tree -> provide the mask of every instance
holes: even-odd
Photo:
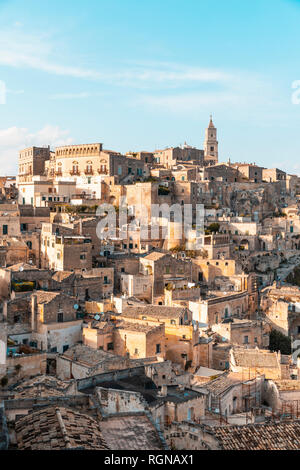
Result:
[[[279,331],[274,329],[271,330],[270,336],[269,347],[270,351],[280,351],[282,355],[283,354],[286,355],[290,355],[291,353],[291,342],[290,338]]]
[[[300,266],[298,266],[294,268],[293,272],[292,272],[287,276],[286,281],[291,284],[293,285],[300,286]]]
[[[20,364],[16,364],[15,367],[15,371],[17,375],[19,374],[22,368],[22,365]]]
[[[7,376],[3,376],[0,381],[1,385],[3,388],[7,385],[8,381],[8,377]]]
[[[210,233],[215,233],[219,232],[220,226],[220,224],[215,222],[215,223],[210,224],[208,228],[207,227],[207,232]]]

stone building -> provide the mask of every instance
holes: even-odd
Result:
[[[164,289],[170,282],[174,281],[178,278],[184,279],[191,281],[192,272],[191,263],[183,260],[177,259],[168,253],[153,252],[140,259],[140,272],[148,276],[152,276],[152,293],[153,297],[162,295],[164,293]]]
[[[284,380],[269,380],[265,381],[264,386],[264,399],[267,404],[272,408],[272,412],[276,414],[277,416],[288,415],[292,417],[299,417],[300,403],[300,381],[298,380],[282,379]]]
[[[7,298],[12,297],[14,298],[20,294],[33,291],[35,289],[51,289],[51,273],[46,269],[39,269],[33,265],[22,262],[5,268],[0,268],[0,277],[1,281],[2,295]]]
[[[114,284],[114,273],[113,268],[92,268],[94,269],[79,272],[71,271],[58,271],[52,275],[51,281],[52,289],[54,290],[58,290],[76,298],[80,301],[97,300],[108,298],[113,294]]]
[[[236,348],[232,348],[230,352],[230,367],[231,371],[241,373],[250,376],[264,375],[266,379],[281,379],[282,372],[281,369],[281,357],[280,352],[271,352],[267,350],[252,349]]]
[[[22,182],[31,181],[34,175],[44,175],[45,171],[45,165],[48,160],[50,160],[50,146],[44,148],[42,147],[31,147],[20,151],[19,156],[19,165],[18,182]]]
[[[71,270],[79,272],[92,269],[92,242],[91,238],[80,235],[72,235],[72,229],[67,230],[67,229],[56,224],[43,224],[41,238],[41,257],[43,266],[56,271],[71,271]]]
[[[123,309],[122,314],[118,316],[112,315],[113,319],[122,319],[126,321],[141,320],[149,324],[163,323],[165,327],[165,349],[166,359],[181,365],[184,368],[192,364],[194,352],[194,345],[197,343],[199,332],[197,328],[193,326],[191,312],[185,307],[174,307],[149,305],[142,307],[130,307]]]
[[[273,286],[269,286],[262,290],[261,299],[261,307],[274,328],[280,331],[287,336],[292,336],[294,340],[300,339],[300,290],[298,287],[288,286],[283,286],[279,287]]]
[[[133,359],[146,358],[165,358],[165,324],[157,322],[147,322],[136,319],[134,320],[127,319],[127,321],[123,320],[112,322],[108,321],[94,322],[83,328],[83,343],[92,348],[111,352],[120,356],[128,356]]]
[[[231,319],[224,320],[220,323],[212,325],[212,330],[232,344],[242,346],[248,348],[253,348],[257,347],[261,349],[266,349],[269,345],[269,336],[271,329],[270,325],[266,322],[261,320],[259,321],[233,318]]]
[[[83,379],[95,376],[98,374],[102,374],[108,371],[121,371],[128,368],[137,366],[138,364],[134,360],[130,360],[127,356],[122,357],[100,349],[96,350],[85,345],[76,344],[57,357],[56,373],[58,378],[62,380],[77,379]]]
[[[230,292],[230,293],[215,291],[207,294],[206,297],[197,301],[189,301],[189,308],[193,314],[193,320],[212,326],[232,317],[244,317],[248,315],[249,303],[249,296],[248,291],[245,290],[240,292]]]
[[[32,295],[31,304],[31,318],[32,340],[37,348],[43,351],[57,352],[62,353],[81,340],[82,320],[77,318],[76,299],[57,292],[49,292],[37,291]]]
[[[127,157],[117,152],[103,149],[102,143],[93,143],[95,144],[73,145],[65,146],[56,148],[54,157],[49,164],[47,169],[50,176],[57,179],[62,178],[66,178],[76,181],[76,187],[83,190],[88,189],[90,185],[97,185],[105,176],[117,176],[120,181],[126,179],[131,180],[148,175],[144,161],[131,157]]]
[[[246,375],[225,372],[225,373],[205,384],[197,384],[197,380],[193,384],[193,388],[204,393],[206,392],[206,409],[225,417],[225,419],[231,415],[248,411],[250,411],[252,407],[259,407],[262,403],[264,376],[258,377],[249,377]]]

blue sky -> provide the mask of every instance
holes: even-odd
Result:
[[[16,173],[18,149],[32,145],[60,145],[71,143],[104,142],[104,148],[125,152],[131,150],[152,150],[187,142],[202,149],[205,129],[212,112],[217,128],[220,146],[220,161],[249,161],[272,167],[281,167],[292,173],[300,173],[300,141],[299,137],[300,105],[292,104],[292,83],[300,78],[300,0],[216,0],[212,2],[201,0],[42,0],[0,0],[0,80],[6,84],[6,103],[0,105],[0,174]]]

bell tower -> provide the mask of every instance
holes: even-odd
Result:
[[[211,163],[218,163],[218,147],[217,134],[217,130],[214,125],[212,120],[212,116],[210,116],[210,121],[208,126],[205,132],[204,151],[204,160],[207,161],[211,161]]]

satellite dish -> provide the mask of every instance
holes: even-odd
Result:
[[[20,272],[23,272],[24,271],[24,267],[22,265],[19,269]]]
[[[78,304],[74,304],[74,309],[76,310],[80,309],[79,308]]]
[[[98,321],[100,320],[100,316],[99,315],[95,315],[94,319]]]

